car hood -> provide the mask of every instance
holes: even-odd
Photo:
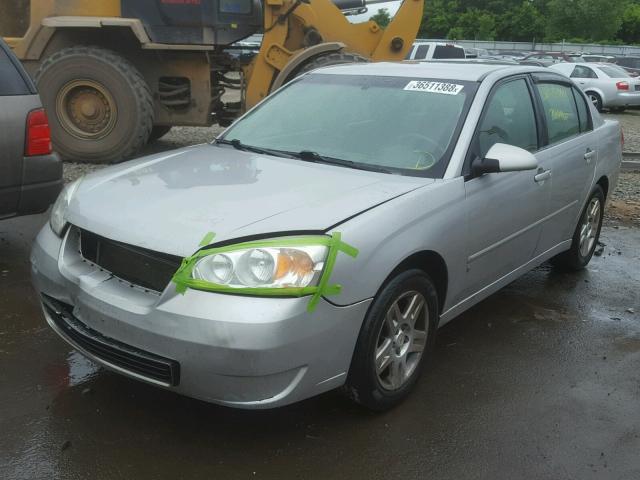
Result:
[[[288,232],[324,231],[346,219],[412,190],[434,182],[430,179],[386,174],[249,153],[212,145],[203,145],[149,157],[110,168],[86,176],[75,193],[66,218],[72,224],[113,240],[179,256],[192,255],[208,232],[215,233],[215,242],[249,236]]]

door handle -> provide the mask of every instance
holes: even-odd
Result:
[[[545,170],[535,175],[534,179],[536,183],[541,183],[551,178],[551,171],[549,170]]]
[[[596,152],[588,148],[585,154],[584,153],[584,158],[588,164],[590,163],[592,158],[595,156]]]

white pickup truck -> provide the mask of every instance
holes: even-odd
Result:
[[[444,59],[465,59],[466,56],[464,48],[458,45],[449,43],[439,42],[416,41],[406,58],[408,60],[421,60]]]

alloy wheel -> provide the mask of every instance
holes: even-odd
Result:
[[[602,211],[599,198],[592,198],[584,214],[580,230],[579,245],[580,254],[584,257],[588,257],[595,245],[597,235]]]
[[[375,370],[381,386],[386,390],[392,391],[402,388],[407,382],[419,364],[424,351],[429,333],[429,315],[424,296],[416,291],[411,291],[403,294],[396,299],[388,310],[378,336],[375,354]]]

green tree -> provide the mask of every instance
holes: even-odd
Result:
[[[534,39],[541,40],[544,36],[545,23],[544,19],[536,7],[532,2],[525,0],[520,4],[511,8],[498,17],[496,28],[497,32],[497,38],[502,40],[517,41],[531,41]]]
[[[549,0],[546,32],[549,40],[559,40],[573,38],[581,38],[593,41],[603,41],[614,39],[622,23],[622,16],[626,3],[607,0]]]
[[[376,14],[371,17],[370,20],[374,21],[382,28],[386,28],[390,23],[392,19],[387,8],[383,8],[378,10]]]
[[[625,9],[622,16],[622,24],[617,36],[623,43],[640,43],[640,3],[629,3]]]
[[[424,38],[445,38],[449,32],[454,27],[459,11],[458,1],[454,0],[425,0],[425,7],[424,14],[420,30],[420,35]]]
[[[455,39],[488,40],[493,40],[496,36],[496,16],[492,13],[474,8],[472,8],[459,15],[454,27],[448,33],[448,38]]]

